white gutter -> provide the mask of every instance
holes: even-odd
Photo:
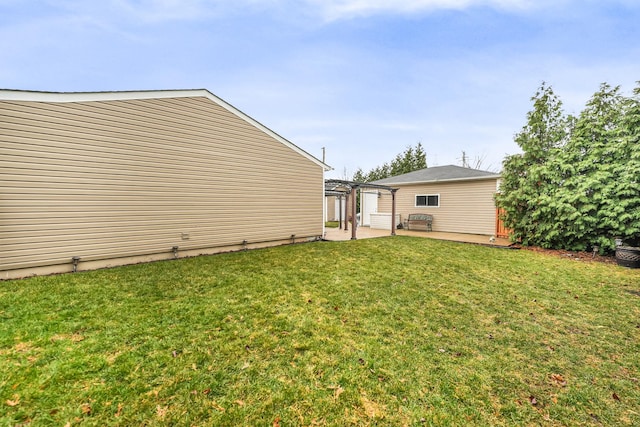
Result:
[[[386,183],[381,185],[395,186],[400,185],[410,185],[423,184],[442,183],[451,182],[470,181],[474,181],[494,179],[500,179],[502,175],[488,175],[490,176],[478,177],[457,178],[445,179],[440,179],[424,181],[416,181],[400,182]]]

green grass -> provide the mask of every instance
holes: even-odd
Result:
[[[609,265],[556,258],[537,253],[397,236],[385,238],[342,242],[320,242],[0,283],[0,425],[214,425],[280,426],[304,425],[640,425],[640,271]]]
[[[325,222],[325,227],[328,228],[337,228],[340,226],[340,222],[338,221],[329,221]]]

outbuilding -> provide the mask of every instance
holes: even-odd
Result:
[[[396,201],[397,205],[396,211],[400,216],[400,223],[406,224],[409,214],[427,214],[432,216],[433,220],[431,227],[433,231],[470,234],[495,235],[500,225],[493,195],[499,190],[500,174],[492,172],[451,165],[432,167],[372,182],[374,184],[397,187]],[[376,211],[390,216],[392,197],[387,194],[380,194]]]
[[[73,271],[203,254],[262,247],[320,239],[323,235],[324,173],[329,166],[208,91],[193,90],[75,93],[64,93],[0,90],[0,279]]]

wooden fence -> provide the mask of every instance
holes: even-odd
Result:
[[[501,238],[509,238],[510,232],[510,230],[506,228],[501,218],[504,211],[504,210],[500,208],[496,208],[496,228],[495,232],[496,237]]]

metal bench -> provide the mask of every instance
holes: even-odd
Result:
[[[407,221],[407,229],[411,230],[432,231],[433,216],[429,214],[409,214]]]

